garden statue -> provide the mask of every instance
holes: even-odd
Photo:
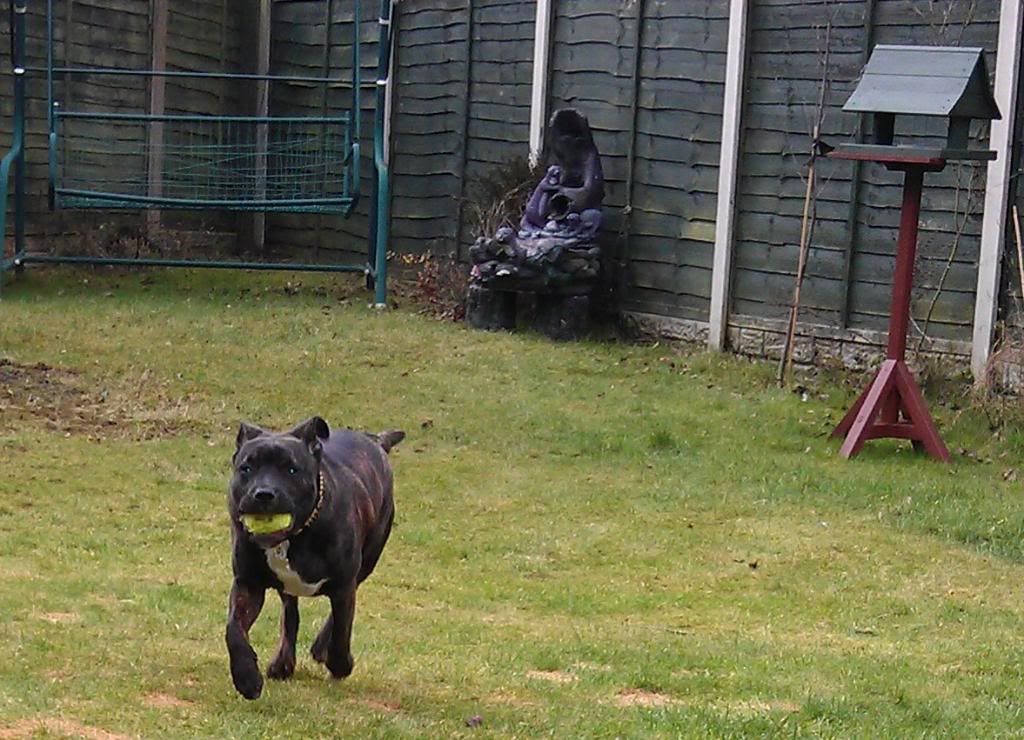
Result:
[[[515,327],[517,294],[536,293],[536,324],[538,329],[553,338],[566,339],[576,338],[587,330],[589,314],[589,297],[600,269],[600,250],[598,236],[602,221],[601,205],[604,195],[604,181],[600,159],[586,117],[574,109],[560,109],[551,116],[547,133],[547,170],[529,198],[518,229],[503,225],[493,236],[479,236],[470,250],[472,265],[466,315],[471,326],[484,329],[511,329]]]

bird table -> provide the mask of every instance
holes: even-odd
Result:
[[[947,160],[932,151],[916,151],[911,147],[860,147],[834,150],[829,158],[879,162],[890,170],[904,172],[903,196],[891,301],[886,358],[870,383],[834,430],[831,436],[845,438],[839,452],[846,459],[858,454],[867,440],[878,438],[898,438],[911,440],[915,449],[924,451],[938,460],[950,462],[950,455],[927,408],[924,398],[905,360],[905,356],[924,173],[944,170]]]

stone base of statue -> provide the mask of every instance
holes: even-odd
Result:
[[[490,288],[480,284],[471,284],[468,289],[465,319],[472,328],[490,331],[511,331],[516,328],[518,315],[528,313],[527,321],[534,330],[552,339],[560,341],[573,341],[584,338],[590,331],[590,289],[576,286],[580,293],[559,293],[523,291]],[[528,311],[521,310],[528,297],[533,299]]]
[[[476,329],[491,331],[513,331],[516,326],[517,304],[515,292],[496,290],[477,284],[470,284],[467,291],[465,321],[472,327]]]
[[[566,233],[559,224],[553,224],[539,231],[500,229],[496,237],[480,237],[469,251],[473,264],[467,300],[466,321],[475,328],[490,330],[513,330],[516,323],[518,298],[528,295],[535,296],[532,324],[535,329],[554,340],[573,340],[584,336],[589,330],[591,292],[600,268],[600,248],[595,244],[593,231]]]
[[[537,331],[554,340],[573,341],[583,338],[588,334],[590,327],[590,295],[538,294],[533,326]]]

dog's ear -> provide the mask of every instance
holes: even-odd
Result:
[[[257,426],[252,425],[245,422],[241,422],[236,439],[236,452],[245,442],[256,438],[265,434],[264,430]]]
[[[238,454],[242,446],[248,441],[256,438],[267,433],[259,427],[241,421],[236,439],[236,449],[232,457],[233,465],[237,460]]]
[[[312,454],[319,460],[322,449],[322,440],[326,440],[330,434],[330,430],[326,421],[322,418],[318,416],[314,416],[295,427],[290,433],[290,435],[304,441]]]

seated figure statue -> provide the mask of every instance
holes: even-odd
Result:
[[[552,115],[548,128],[548,169],[530,197],[517,229],[503,226],[492,236],[480,236],[469,251],[472,263],[467,319],[472,326],[489,329],[512,329],[515,323],[515,293],[537,293],[538,328],[552,336],[570,338],[586,327],[590,293],[600,268],[600,249],[597,240],[602,221],[604,182],[600,159],[586,117],[574,109],[560,109]]]

